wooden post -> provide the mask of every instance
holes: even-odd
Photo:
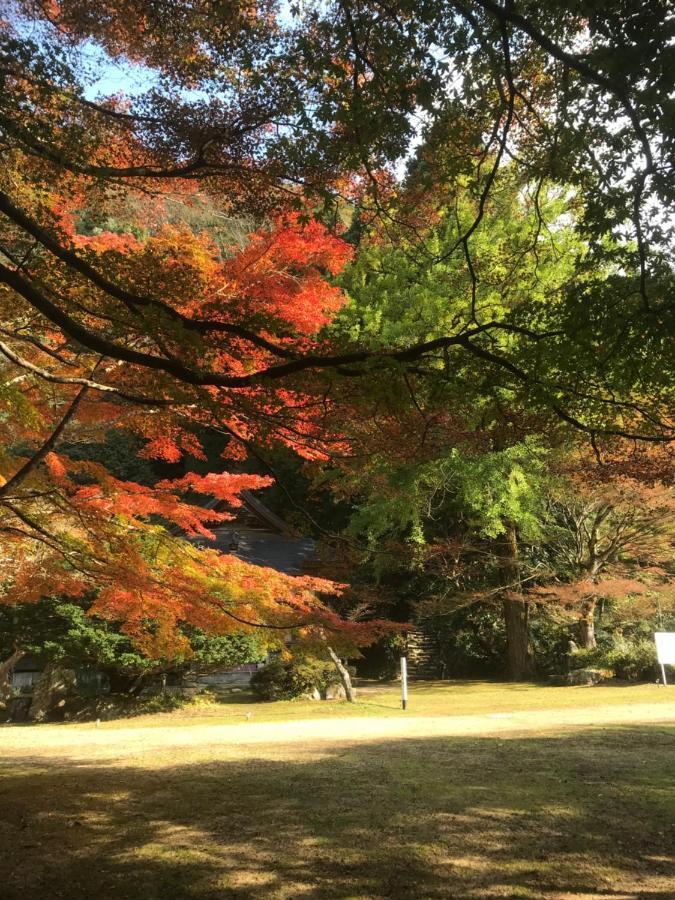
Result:
[[[663,684],[665,686],[667,686],[667,681],[666,677],[665,664],[661,662],[660,667],[661,667]]]
[[[407,710],[408,692],[407,665],[407,657],[403,654],[400,659],[401,675],[402,703],[402,709]]]

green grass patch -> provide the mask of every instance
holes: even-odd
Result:
[[[402,712],[399,684],[367,683],[357,691],[357,702],[299,700],[268,702],[260,702],[248,693],[237,694],[230,700],[208,704],[200,703],[160,715],[135,718],[133,724],[140,727],[191,726],[198,724],[237,724],[248,719],[258,722],[267,722],[330,718],[483,715],[643,703],[668,705],[675,701],[675,686],[670,689],[654,684],[613,684],[593,686],[551,687],[533,683],[500,683],[481,681],[454,681],[450,682],[418,682],[411,685],[407,712]],[[121,727],[129,727],[129,720],[119,722]],[[115,722],[109,722],[105,728],[115,727]]]
[[[153,750],[118,759],[82,761],[59,756],[59,750],[31,762],[28,751],[0,767],[0,896],[5,900],[57,900],[76,897],[115,900],[181,900],[187,898],[286,900],[293,898],[503,898],[665,900],[675,895],[675,790],[675,728],[660,723],[551,730],[550,710],[592,704],[598,707],[598,722],[612,703],[666,703],[664,690],[647,687],[574,689],[505,685],[468,684],[464,687],[416,686],[411,696],[413,713],[489,715],[509,710],[542,710],[540,729],[491,737],[488,728],[479,735],[358,741],[257,745],[228,744]],[[382,691],[361,713],[337,703],[330,715],[397,715],[394,692]],[[269,704],[266,713],[287,719],[306,709],[304,704]],[[30,734],[50,733],[52,725]]]

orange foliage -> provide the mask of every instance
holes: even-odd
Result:
[[[286,576],[213,551],[199,551],[184,538],[212,538],[214,527],[231,518],[243,492],[268,486],[270,477],[218,471],[163,479],[151,487],[115,478],[99,463],[71,459],[55,445],[40,457],[40,448],[75,402],[78,408],[66,426],[68,440],[97,441],[114,424],[144,439],[140,457],[175,464],[189,457],[206,460],[198,434],[214,427],[233,436],[224,454],[229,459],[244,458],[249,442],[281,441],[309,459],[323,455],[321,422],[327,407],[300,383],[279,386],[263,381],[239,389],[175,380],[162,366],[176,360],[194,369],[228,377],[260,370],[324,344],[319,334],[346,299],[331,280],[351,258],[352,248],[318,222],[290,214],[251,234],[244,247],[219,248],[208,235],[164,223],[143,232],[142,210],[135,232],[78,234],[80,214],[96,202],[96,187],[65,175],[58,191],[36,193],[27,182],[18,192],[24,211],[62,247],[131,299],[121,300],[51,254],[37,253],[25,266],[30,278],[46,286],[62,311],[82,328],[96,330],[117,346],[132,349],[163,361],[154,371],[88,350],[45,318],[26,340],[17,324],[15,294],[6,286],[0,287],[0,317],[7,346],[21,377],[1,400],[12,413],[0,419],[0,435],[5,444],[39,453],[34,467],[15,484],[26,458],[9,454],[0,460],[5,495],[0,495],[0,524],[6,549],[17,564],[2,568],[5,603],[29,602],[47,594],[95,592],[92,613],[119,621],[139,646],[156,656],[185,652],[179,625],[188,623],[219,632],[234,628],[268,627],[271,635],[294,629],[310,639],[331,632],[333,643],[347,647],[370,641],[386,627],[383,623],[344,623],[319,597],[340,591],[329,581]],[[161,220],[161,193],[154,197],[149,216]],[[218,504],[217,511],[193,502],[197,494]],[[84,383],[88,392],[74,400]],[[191,187],[177,186],[189,198]]]

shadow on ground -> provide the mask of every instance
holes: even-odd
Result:
[[[4,899],[179,900],[183,898],[435,898],[644,898],[670,900],[675,896],[674,821],[675,730],[655,725],[579,732],[554,737],[414,739],[341,746],[223,748],[223,753],[202,758],[192,753],[145,756],[119,764],[91,764],[55,759],[22,760],[4,764],[0,784],[0,895]]]

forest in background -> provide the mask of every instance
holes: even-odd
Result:
[[[0,308],[2,483],[0,487],[2,681],[22,652],[55,661],[103,666],[128,681],[195,662],[236,664],[271,649],[312,657],[364,657],[363,672],[386,675],[401,649],[402,624],[423,625],[439,640],[445,675],[505,674],[514,681],[585,666],[609,669],[624,678],[653,678],[652,631],[674,628],[673,327],[673,17],[665,4],[532,4],[339,2],[279,10],[274,3],[194,4],[21,0],[3,12],[1,41]],[[287,576],[196,545],[237,513],[243,491],[253,491],[300,532],[316,538],[322,576]],[[91,48],[105,64],[140,73],[144,89],[92,94]]]

